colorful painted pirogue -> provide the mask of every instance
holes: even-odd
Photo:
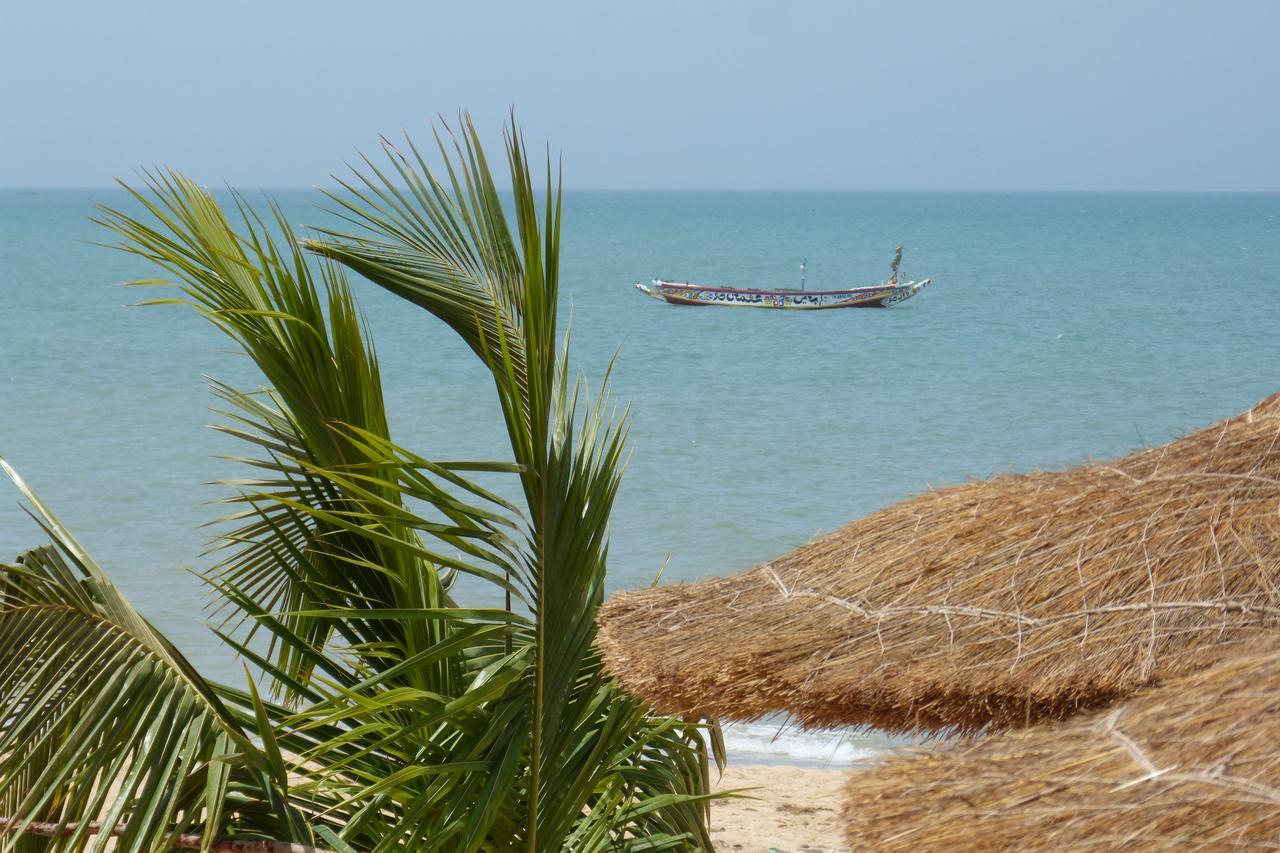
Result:
[[[726,305],[748,307],[808,310],[854,307],[888,307],[907,300],[932,283],[931,279],[898,283],[898,270],[901,260],[902,248],[898,247],[889,279],[882,284],[843,290],[806,291],[802,285],[800,289],[781,289],[769,290],[707,286],[656,279],[648,283],[638,283],[634,286],[645,294],[672,304],[687,305]]]

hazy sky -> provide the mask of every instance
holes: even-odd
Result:
[[[175,165],[203,181],[251,187],[313,186],[384,133],[408,129],[425,139],[432,115],[466,106],[484,128],[496,130],[514,104],[531,146],[548,141],[565,155],[567,185],[582,188],[983,189],[1280,190],[1280,3],[1275,0],[1049,0],[825,2],[487,2],[155,0],[0,0],[0,186],[100,186],[142,164]]]

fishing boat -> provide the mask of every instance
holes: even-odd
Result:
[[[804,310],[857,307],[889,307],[907,300],[932,283],[931,279],[899,282],[898,273],[903,248],[898,246],[888,280],[879,284],[851,289],[810,291],[804,288],[805,263],[801,263],[801,288],[763,289],[740,288],[700,285],[657,278],[648,283],[640,282],[634,286],[644,294],[676,305],[726,305],[746,307]]]

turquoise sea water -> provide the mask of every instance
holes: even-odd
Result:
[[[1280,388],[1280,195],[836,193],[662,193],[576,192],[566,201],[562,290],[573,315],[577,361],[594,370],[622,347],[613,382],[616,399],[633,404],[633,454],[615,517],[610,573],[612,589],[648,584],[669,557],[668,581],[739,571],[927,486],[1005,471],[1058,466],[1158,443],[1242,409]],[[121,194],[103,191],[0,191],[0,451],[25,475],[139,606],[208,672],[238,680],[238,669],[204,629],[200,586],[183,568],[199,568],[218,489],[200,484],[236,471],[213,457],[234,447],[203,427],[213,419],[204,373],[252,385],[253,369],[188,310],[124,307],[145,295],[112,284],[154,274],[144,264],[90,244],[105,237],[88,219],[92,200],[124,204]],[[466,350],[425,313],[357,281],[383,364],[393,428],[400,443],[437,458],[500,458],[506,451],[490,387]],[[805,313],[671,307],[640,296],[630,283],[659,276],[744,286],[796,285],[804,258],[810,287],[824,289],[878,282],[899,242],[906,246],[903,272],[938,284],[896,309]],[[16,493],[0,483],[0,557],[40,541],[40,532],[16,507]],[[303,225],[325,220],[311,192],[276,193],[291,221]],[[812,740],[765,747],[756,731],[740,735],[741,748],[816,757],[831,748]]]

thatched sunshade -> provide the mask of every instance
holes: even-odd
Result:
[[[914,757],[900,757],[854,775],[848,787],[844,818],[847,835],[854,848],[893,851],[995,849],[1223,849],[1231,847],[1274,848],[1280,841],[1280,643],[1272,636],[1206,670],[1149,689],[1119,706],[1071,721],[987,737],[974,744]]]
[[[890,730],[1000,727],[1059,717],[1129,695],[1147,683],[1200,669],[1215,659],[1216,649],[1261,629],[1280,627],[1280,394],[1248,411],[1183,438],[1110,463],[1095,463],[1061,472],[1012,475],[929,492],[875,513],[762,566],[733,577],[620,593],[602,608],[600,643],[610,669],[660,711],[740,720],[786,709],[808,724],[868,724]]]

